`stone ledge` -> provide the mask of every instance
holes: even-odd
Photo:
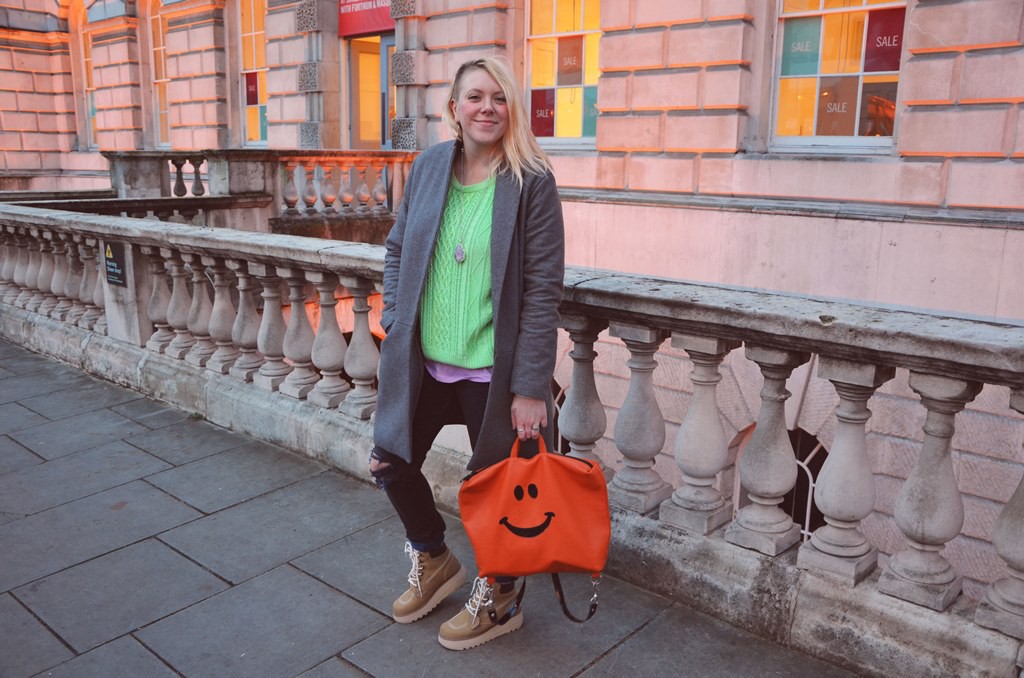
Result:
[[[1013,675],[1022,642],[973,623],[974,603],[962,597],[947,612],[939,613],[885,595],[877,590],[877,573],[855,587],[837,585],[835,581],[798,569],[796,546],[773,559],[724,542],[722,528],[705,538],[680,531],[648,518],[614,510],[608,572],[781,644],[870,675],[944,676],[953,675]],[[372,421],[360,420],[280,395],[267,393],[234,379],[11,307],[0,306],[0,337],[93,374],[205,417],[210,422],[324,461],[357,478],[368,480],[364,469],[372,438]],[[436,446],[425,469],[443,507],[457,514],[456,492],[465,471],[466,454],[458,449]]]

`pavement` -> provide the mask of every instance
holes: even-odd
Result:
[[[408,569],[401,526],[382,491],[313,460],[213,425],[194,416],[0,340],[0,678],[39,676],[90,678],[170,676],[334,678],[356,676],[848,676],[852,674],[767,641],[614,578],[604,577],[599,611],[591,621],[577,626],[563,617],[546,576],[529,577],[522,629],[474,650],[451,653],[436,642],[437,627],[468,599],[469,584],[421,621],[408,625],[395,624],[389,616],[391,600],[403,590]],[[457,518],[449,517],[449,543],[470,571],[476,571],[468,541]],[[566,576],[570,605],[582,613],[589,597],[589,576]]]

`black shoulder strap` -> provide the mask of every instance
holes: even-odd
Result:
[[[595,576],[592,580],[593,590],[593,594],[590,603],[588,615],[583,619],[579,619],[570,612],[565,601],[565,597],[558,573],[551,573],[551,577],[554,589],[562,610],[565,616],[572,621],[576,623],[582,623],[590,619],[595,613],[598,607],[598,588],[600,581],[600,575]]]

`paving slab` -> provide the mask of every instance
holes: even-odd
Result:
[[[36,367],[23,372],[17,372],[15,376],[7,377],[0,381],[0,403],[13,402],[39,395],[52,393],[67,389],[73,389],[88,382],[91,378],[80,372],[75,372],[68,368],[63,368],[54,374],[44,373]],[[10,365],[4,365],[5,369],[11,370]]]
[[[187,420],[151,431],[125,437],[125,441],[175,465],[182,465],[238,446],[252,439],[204,421],[188,419]]]
[[[4,434],[21,429],[27,428],[50,421],[47,417],[41,415],[15,402],[10,402],[0,405],[0,434]],[[2,382],[0,382],[0,390],[2,390]]]
[[[147,398],[142,398],[119,405],[111,407],[111,410],[143,425],[150,429],[159,429],[188,419],[188,413],[184,411]]]
[[[19,399],[21,405],[52,420],[62,419],[87,412],[95,411],[143,398],[140,393],[97,379],[91,380],[72,389],[68,389],[29,398]]]
[[[94,412],[90,412],[10,433],[9,436],[24,446],[48,460],[111,443],[125,437],[146,430],[143,426],[127,418],[105,409]]]
[[[320,473],[327,469],[324,465],[268,444],[248,440],[240,446],[157,474],[146,480],[205,513],[211,513]]]
[[[228,588],[227,584],[158,541],[151,539],[127,547],[57,573],[15,590],[14,595],[79,654],[164,617]]]
[[[364,678],[367,674],[343,660],[333,658],[301,674],[298,678]]]
[[[92,450],[75,453],[38,465],[0,476],[0,511],[29,515],[62,504],[171,468],[168,464],[136,448],[118,441]]]
[[[574,623],[563,617],[548,576],[527,577],[527,591],[523,603],[524,626],[519,630],[488,643],[484,651],[454,652],[443,648],[437,641],[438,627],[467,600],[462,596],[453,611],[439,609],[412,625],[393,624],[343,653],[343,657],[361,669],[375,676],[393,676],[409,672],[409,657],[416,657],[416,672],[422,675],[571,676],[586,668],[591,662],[634,633],[671,604],[668,600],[612,578],[606,578],[601,587],[600,607],[595,616],[583,625]],[[562,578],[570,608],[582,615],[590,598],[590,579],[588,575],[568,575]]]
[[[73,653],[40,623],[12,597],[8,594],[0,594],[0,676],[7,678],[21,678],[31,676],[72,657]]]
[[[0,437],[0,476],[15,471],[42,463],[44,459],[34,454],[29,450],[6,435]]]
[[[160,539],[234,584],[243,581],[391,516],[394,512],[386,497],[366,485],[345,477],[336,472],[327,472],[224,510],[163,534]]]
[[[393,600],[405,589],[411,562],[404,553],[405,533],[400,520],[396,515],[384,521],[360,530],[293,561],[293,565],[332,586],[346,592],[385,615],[390,616]],[[477,572],[471,546],[460,521],[450,516],[445,516],[447,524],[446,541],[467,571],[467,582],[461,590],[450,596],[434,614],[443,619],[455,614],[468,599],[471,591],[471,583]]]
[[[2,367],[0,367],[0,379],[2,379],[16,375],[16,373],[12,371]]]
[[[735,676],[784,676],[788,678],[853,678],[854,674],[817,660],[795,651],[787,649],[730,626],[714,618],[675,604],[635,635],[606,655],[581,675],[587,678],[618,678],[624,675],[676,675],[685,667],[685,674],[713,678],[731,678]]]
[[[142,481],[135,481],[130,483],[60,506],[0,526],[0,591],[5,591],[141,540],[203,515]]]
[[[40,674],[38,678],[111,678],[115,676],[138,678],[176,678],[178,675],[134,638],[126,636],[90,651]]]
[[[295,676],[322,663],[342,650],[386,626],[389,620],[335,590],[286,564],[141,630],[136,636],[148,647],[184,675],[250,678]]]
[[[0,367],[19,375],[24,375],[28,374],[51,377],[81,377],[85,376],[82,371],[53,359],[36,354],[26,350],[22,351],[0,359]]]

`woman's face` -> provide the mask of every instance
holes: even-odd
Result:
[[[458,87],[457,99],[449,102],[455,119],[461,126],[464,143],[483,149],[493,148],[503,137],[508,127],[508,106],[504,92],[489,74],[484,69],[474,68],[462,74]]]

